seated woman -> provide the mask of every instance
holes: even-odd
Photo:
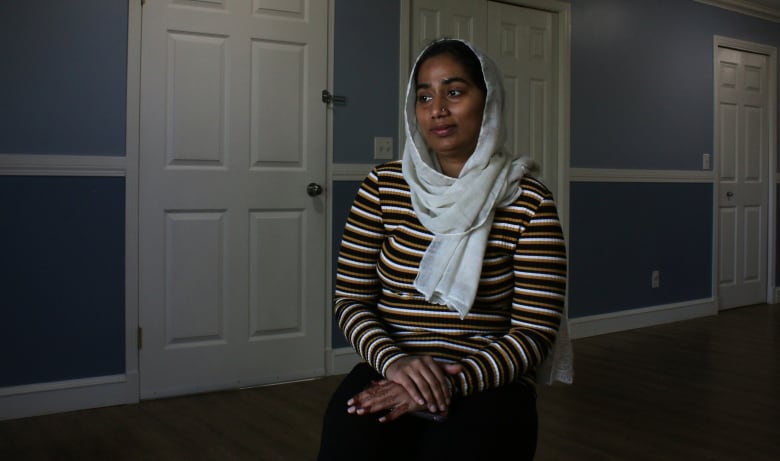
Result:
[[[564,317],[567,268],[565,244],[552,193],[530,173],[531,161],[506,151],[502,78],[493,61],[462,40],[440,39],[426,48],[415,63],[406,94],[406,142],[403,159],[375,167],[359,188],[346,224],[339,253],[334,310],[340,328],[363,360],[347,375],[333,395],[324,417],[319,460],[424,460],[495,459],[508,452],[514,460],[533,460],[537,440],[536,383],[541,364],[551,353]],[[559,380],[570,381],[572,371],[565,366]]]

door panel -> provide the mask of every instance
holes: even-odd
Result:
[[[141,89],[140,218],[140,324],[143,329],[143,345],[140,353],[141,397],[146,398],[269,383],[324,375],[325,291],[325,209],[323,196],[309,197],[306,192],[307,183],[325,183],[326,110],[319,93],[326,88],[328,2],[266,0],[198,1],[148,0],[144,6]]]
[[[507,147],[512,151],[531,158],[539,165],[541,178],[551,191],[557,191],[558,170],[555,141],[556,88],[556,69],[553,49],[557,49],[554,17],[553,13],[494,2],[487,2],[489,36],[487,51],[503,71],[505,87],[507,95],[505,113],[508,129]]]
[[[422,49],[432,41],[438,38],[447,37],[464,39],[484,49],[487,42],[487,29],[485,1],[463,0],[413,0],[411,56],[416,57]]]
[[[446,36],[466,39],[489,54],[503,71],[507,100],[506,111],[508,132],[507,148],[533,158],[539,165],[541,178],[551,191],[557,192],[559,169],[566,166],[558,165],[557,126],[558,108],[557,39],[556,13],[485,0],[412,0],[412,28],[411,55],[413,59],[433,39]],[[565,197],[559,197],[560,203],[565,201]]]
[[[719,229],[719,302],[722,310],[766,301],[767,277],[768,182],[767,101],[767,56],[719,47],[717,80],[718,96],[717,140],[719,187],[718,209]]]

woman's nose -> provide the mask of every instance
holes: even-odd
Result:
[[[447,102],[445,98],[435,98],[432,102],[431,108],[433,117],[440,117],[448,114],[448,109]]]

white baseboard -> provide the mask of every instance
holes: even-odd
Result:
[[[12,419],[93,408],[124,404],[137,403],[139,394],[138,385],[139,381],[137,372],[133,371],[127,374],[0,388],[0,420]],[[571,335],[574,339],[623,331],[718,314],[717,301],[711,298],[682,303],[654,306],[611,313],[571,319],[570,323]],[[327,354],[327,375],[347,374],[361,359],[350,346],[330,350]],[[775,290],[775,297],[780,299],[780,290]]]
[[[350,347],[343,347],[341,348],[331,349],[327,355],[328,359],[327,370],[328,375],[338,375],[347,373],[358,363],[363,359]]]
[[[138,402],[138,387],[139,379],[137,371],[125,374],[27,385],[0,388],[0,420],[14,419],[35,416]]]
[[[623,331],[713,315],[717,315],[718,311],[717,301],[713,298],[697,300],[614,312],[613,313],[576,318],[570,320],[571,337],[575,339],[580,338]]]

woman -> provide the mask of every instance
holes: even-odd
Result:
[[[319,460],[436,459],[488,459],[510,451],[515,459],[532,460],[536,448],[537,426],[535,385],[540,365],[549,355],[565,317],[566,254],[563,237],[552,195],[542,183],[528,175],[529,162],[504,151],[503,89],[500,75],[493,62],[466,42],[445,38],[428,46],[415,62],[406,95],[406,143],[403,159],[376,167],[364,181],[354,201],[345,229],[339,254],[334,311],[341,329],[363,359],[347,376],[333,395],[325,415]],[[559,380],[570,381],[570,359]]]

